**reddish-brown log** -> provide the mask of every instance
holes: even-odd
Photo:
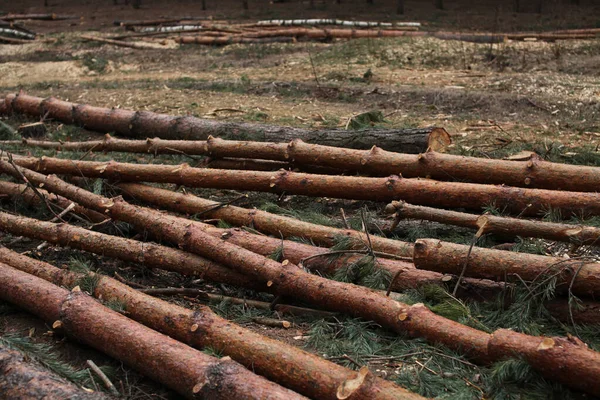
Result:
[[[22,174],[37,185],[43,184],[46,189],[61,195],[95,211],[103,212],[115,219],[127,222],[178,245],[185,250],[207,257],[255,278],[267,281],[267,285],[277,294],[290,296],[315,304],[332,311],[338,311],[373,320],[382,325],[396,331],[426,338],[431,341],[445,344],[453,348],[460,348],[475,359],[487,361],[487,334],[436,315],[422,305],[409,305],[398,302],[375,291],[351,284],[333,281],[309,273],[291,263],[274,261],[205,233],[201,225],[185,219],[174,217],[152,210],[132,205],[119,198],[109,199],[68,184],[53,175],[46,176],[24,168],[19,168]],[[0,170],[9,173],[14,173],[14,169],[7,161],[0,161]]]
[[[587,260],[567,259],[483,248],[473,247],[469,254],[469,246],[443,242],[436,239],[420,239],[415,243],[414,252],[414,263],[417,268],[448,273],[460,274],[468,260],[464,275],[472,277],[502,281],[507,280],[522,280],[532,282],[539,282],[546,279],[550,276],[556,276],[558,290],[565,291],[570,288],[574,294],[598,298],[600,294],[600,263],[594,263]]]
[[[29,204],[43,207],[42,201],[28,185],[24,184],[16,184],[11,182],[0,180],[0,193],[8,196],[13,200],[22,198],[21,199]],[[101,214],[75,204],[73,211],[75,213],[86,217],[91,221],[95,223],[99,223],[107,219]],[[37,191],[49,201],[56,204],[63,209],[65,209],[70,206],[72,202],[65,198],[48,192],[38,187]]]
[[[11,399],[69,399],[92,400],[109,400],[108,396],[100,392],[90,393],[65,380],[57,375],[38,365],[32,360],[27,360],[20,352],[6,348],[0,344],[0,394],[0,398],[8,400]]]
[[[87,35],[81,35],[80,38],[86,41],[93,41],[110,44],[121,47],[125,47],[137,49],[155,49],[158,47],[155,45],[143,42],[128,42],[116,40],[93,36]]]
[[[600,215],[600,193],[589,193],[528,189],[456,182],[442,182],[418,179],[406,179],[396,176],[385,178],[371,178],[348,176],[331,176],[281,171],[277,173],[253,171],[220,170],[193,168],[186,164],[178,165],[131,164],[114,162],[97,162],[66,160],[44,157],[40,158],[19,158],[14,160],[20,166],[48,173],[117,179],[123,181],[145,181],[171,183],[195,187],[244,190],[326,197],[379,201],[405,200],[410,203],[424,205],[433,205],[442,207],[478,209],[493,204],[497,207],[514,213],[534,215],[549,208],[560,210],[566,214],[573,212],[584,212],[591,215]]]
[[[0,281],[3,285],[0,296],[4,300],[17,305],[57,326],[84,343],[128,364],[135,369],[173,389],[187,398],[208,397],[218,399],[238,398],[243,399],[301,399],[305,398],[252,373],[229,358],[218,359],[205,354],[129,319],[122,315],[105,307],[79,290],[70,292],[44,280],[4,264],[0,264]]]
[[[24,236],[46,241],[50,243],[57,244],[144,265],[150,268],[159,268],[214,282],[224,283],[260,291],[268,291],[265,281],[253,280],[235,271],[196,255],[176,249],[148,242],[142,242],[92,231],[67,224],[53,223],[4,213],[0,213],[0,229],[15,235]]]
[[[269,37],[259,38],[236,36],[209,36],[205,34],[201,36],[179,36],[173,39],[177,42],[183,44],[197,44],[213,46],[223,46],[233,44],[253,44],[276,43],[291,43],[295,41],[293,37],[286,36],[276,37]]]
[[[419,219],[475,229],[482,229],[483,234],[491,233],[503,235],[540,238],[578,244],[600,246],[600,229],[592,226],[565,224],[496,216],[486,214],[481,216],[472,214],[413,205],[400,201],[394,201],[385,208],[388,213],[395,213],[396,219]]]
[[[219,317],[207,307],[201,306],[193,311],[144,294],[106,276],[91,273],[97,281],[93,295],[106,300],[116,300],[124,304],[130,317],[169,336],[199,348],[210,347],[221,351],[228,356],[265,376],[297,391],[319,399],[335,399],[339,387],[356,376],[355,372],[297,348],[263,336],[243,328]],[[29,258],[0,246],[0,260],[26,272],[59,285],[70,287],[77,285],[83,274],[59,269],[47,263]],[[369,381],[357,388],[354,398],[377,399],[422,399],[417,395],[413,394],[389,382],[371,375]]]
[[[579,300],[576,304],[571,304],[563,299],[554,299],[543,304],[549,312],[556,318],[561,321],[569,323],[576,323],[581,324],[596,325],[600,326],[600,302],[594,301],[583,301]]]
[[[272,142],[287,141],[299,138],[307,142],[335,146],[368,149],[375,144],[387,150],[411,153],[421,153],[431,146],[430,134],[433,128],[348,131],[344,130],[309,130],[263,124],[237,123],[195,118],[190,116],[177,117],[149,112],[137,112],[120,109],[109,109],[71,103],[52,98],[44,99],[22,94],[16,95],[8,95],[4,100],[7,113],[14,112],[40,117],[44,116],[69,124],[75,124],[103,132],[116,132],[124,136],[144,138],[157,136],[166,139],[205,140],[210,136],[235,139],[243,136],[251,140]]]
[[[169,141],[155,138],[142,141],[116,139],[107,135],[104,140],[97,141],[65,143],[37,141],[25,139],[21,143],[30,146],[60,150],[99,151],[113,151],[151,153],[157,154],[162,153],[198,155],[209,155],[216,158],[248,158],[290,162],[292,164],[274,164],[288,168],[291,165],[331,168],[332,172],[347,171],[354,171],[373,176],[383,176],[399,174],[406,178],[423,177],[442,180],[456,180],[489,184],[503,184],[511,186],[587,192],[600,192],[600,168],[556,163],[544,161],[536,156],[524,161],[500,160],[443,154],[431,151],[416,155],[389,152],[376,147],[369,150],[358,150],[304,143],[300,140],[294,140],[288,144],[282,143],[248,142],[210,138],[206,141]],[[449,143],[448,134],[441,128],[432,128],[429,139],[429,148],[433,150],[443,150]],[[14,145],[19,141],[7,141],[0,143]],[[244,167],[236,169],[257,169]],[[265,170],[265,166],[261,164],[261,170]]]
[[[279,263],[208,235],[193,222],[165,215],[159,212],[131,205],[119,198],[108,199],[68,184],[54,176],[45,176],[30,170],[18,168],[28,179],[37,184],[44,184],[47,189],[72,199],[82,205],[106,213],[114,218],[123,220],[145,229],[195,253],[203,255],[257,278],[267,280],[267,285],[280,295],[289,295],[334,311],[339,311],[374,321],[387,328],[448,346],[454,349],[459,349],[475,360],[487,362],[513,356],[513,352],[505,353],[489,346],[502,347],[504,342],[493,342],[490,334],[463,325],[434,314],[422,304],[409,305],[395,301],[376,292],[355,285],[333,281],[310,274],[290,263]],[[542,372],[566,384],[595,395],[600,393],[600,381],[596,378],[600,372],[600,355],[580,343],[573,343],[559,348],[551,347],[544,349],[546,357],[556,355],[559,362],[538,364],[537,353],[526,352],[522,355],[526,361],[532,358],[532,364]],[[522,346],[526,348],[549,338],[524,336]],[[578,359],[572,359],[561,356],[571,346]],[[0,161],[3,171],[9,163]],[[493,352],[494,358],[487,356]]]

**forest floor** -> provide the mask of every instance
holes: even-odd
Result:
[[[512,42],[490,45],[422,38],[362,39],[324,43],[307,42],[216,47],[168,43],[169,49],[137,50],[81,41],[81,33],[120,34],[125,29],[111,25],[113,19],[145,19],[200,13],[187,3],[167,7],[158,2],[144,2],[140,11],[123,5],[58,2],[47,10],[31,1],[10,12],[64,12],[84,17],[79,21],[34,22],[26,26],[43,33],[45,38],[26,45],[0,45],[0,94],[22,91],[40,97],[52,96],[72,102],[223,120],[255,122],[311,128],[344,128],[352,116],[377,109],[386,116],[382,127],[444,126],[454,140],[447,152],[484,157],[501,157],[532,149],[551,161],[600,166],[600,41]],[[355,369],[355,362],[366,364],[378,375],[391,379],[424,395],[443,398],[590,398],[546,381],[518,362],[477,368],[460,355],[418,340],[399,339],[369,322],[341,317],[333,321],[299,319],[290,330],[268,328],[251,322],[253,316],[274,314],[226,304],[213,305],[217,312],[256,331],[306,349]],[[111,376],[123,394],[132,399],[177,398],[174,394],[99,353],[62,338],[46,334],[49,329],[39,320],[6,305],[0,311],[0,335],[10,342],[28,336],[33,342],[50,343],[58,358],[76,368],[84,368],[87,357],[114,368]],[[36,251],[41,242],[2,235],[1,243],[59,266],[79,265],[111,275],[116,271],[128,281],[150,287],[196,287],[210,292],[269,301],[269,296],[195,280],[183,276],[50,245]],[[460,2],[451,3],[451,10],[430,12],[424,5],[410,3],[406,18],[427,22],[430,29],[469,26],[477,30],[533,30],[576,27],[574,20],[588,28],[600,23],[591,11],[570,10],[568,14],[553,10],[544,15],[483,12],[463,14]],[[260,208],[323,224],[340,226],[339,208],[344,208],[355,223],[362,207],[368,207],[371,219],[382,219],[385,204],[325,199],[309,200],[296,196],[252,194],[239,206]],[[501,302],[486,304],[463,304],[451,310],[461,322],[474,317],[491,329],[498,327],[513,328],[532,334],[578,334],[598,349],[594,327],[575,327],[555,321],[543,313],[527,313],[515,308],[504,314]],[[210,10],[201,16],[242,21],[297,15],[390,20],[384,7],[366,9],[364,4],[343,12],[324,2],[305,14],[298,14],[308,6],[300,2],[241,11]],[[446,240],[469,244],[474,232],[458,230],[452,235],[423,223],[396,235],[397,239],[411,241],[421,237],[440,237]],[[50,121],[48,137],[59,141],[98,138],[103,134]],[[515,238],[518,250],[546,254],[565,254],[565,247],[548,241]],[[414,301],[434,305],[449,301],[443,294],[415,291],[406,294]],[[138,156],[119,159],[131,162],[190,162],[178,156]],[[216,201],[230,200],[240,193],[224,190],[189,190]],[[4,202],[3,209],[51,219],[45,211]],[[164,298],[190,308],[198,307],[198,300],[186,298]],[[3,121],[14,127],[31,119],[13,116]],[[110,160],[111,154],[86,154],[87,160]],[[491,246],[501,243],[490,237],[479,245]],[[57,157],[80,157],[84,154],[60,152]],[[136,233],[119,225],[120,232],[133,237]],[[56,155],[55,151],[34,151],[34,155]],[[549,212],[545,219],[559,218]],[[418,350],[416,357],[403,357]],[[78,383],[93,387],[90,381]]]

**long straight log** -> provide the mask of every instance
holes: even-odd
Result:
[[[19,352],[8,348],[0,344],[0,399],[8,400],[13,399],[68,399],[91,400],[109,400],[108,396],[100,392],[90,393],[63,379],[54,373],[38,365],[32,360],[28,360]]]
[[[597,298],[600,294],[600,263],[591,262],[587,260],[567,259],[483,248],[473,247],[471,252],[468,246],[444,242],[436,239],[421,239],[416,241],[414,249],[414,263],[417,268],[446,273],[460,274],[466,263],[465,276],[503,281],[508,280],[521,280],[538,283],[548,281],[549,276],[555,277],[557,289],[564,292],[571,290],[573,294]]]
[[[504,235],[540,238],[583,245],[591,245],[600,246],[600,229],[590,226],[556,223],[496,216],[486,214],[481,216],[472,214],[414,205],[403,202],[394,201],[385,208],[388,213],[395,213],[396,220],[405,219],[420,219],[480,230],[484,234],[490,233]]]
[[[14,29],[0,27],[0,34],[5,35],[12,37],[28,40],[34,40],[36,36],[37,35],[33,34]]]
[[[272,142],[289,141],[298,138],[310,143],[318,143],[331,146],[368,149],[376,144],[386,150],[410,153],[419,153],[435,146],[438,141],[435,137],[440,135],[439,128],[376,130],[349,131],[343,130],[310,130],[262,124],[238,123],[226,122],[203,119],[188,116],[178,117],[142,111],[137,112],[119,109],[109,109],[71,103],[52,98],[44,99],[23,94],[5,96],[6,113],[15,112],[38,117],[45,116],[69,124],[75,124],[103,132],[115,132],[124,136],[137,138],[158,137],[165,139],[206,140],[210,136],[234,139],[242,137],[251,140]],[[446,132],[446,145],[450,142]]]
[[[158,268],[176,272],[186,275],[261,291],[273,291],[266,285],[266,281],[254,280],[221,265],[189,253],[151,243],[145,243],[90,231],[66,224],[56,224],[0,212],[0,229],[15,235],[24,236],[62,245],[145,265],[151,268]],[[337,269],[358,260],[363,256],[351,254],[333,259],[326,256],[329,250],[291,241],[256,235],[237,229],[220,229],[198,223],[196,224],[211,235],[242,247],[267,257],[283,248],[284,257],[293,263],[299,263],[308,258],[313,258],[302,262],[306,268],[325,274],[332,274]],[[450,284],[455,281],[455,277],[430,271],[417,270],[411,263],[377,257],[376,265],[388,271],[391,276],[396,276],[389,289],[397,291],[433,284],[439,285]],[[458,295],[479,300],[489,298],[497,294],[503,286],[494,282],[467,278],[463,280]],[[321,254],[325,256],[315,257]]]
[[[150,329],[118,313],[107,308],[80,291],[68,291],[44,280],[4,264],[0,264],[0,280],[3,284],[0,297],[4,300],[24,308],[28,311],[44,319],[55,327],[59,327],[82,342],[124,362],[140,372],[169,387],[188,398],[207,397],[217,399],[301,399],[305,398],[252,373],[229,358],[218,359],[207,355],[173,339]]]
[[[47,189],[71,199],[84,206],[147,229],[157,236],[162,236],[185,249],[210,258],[254,277],[267,280],[267,284],[279,295],[288,295],[333,311],[338,311],[375,321],[384,327],[416,337],[422,337],[431,342],[440,343],[463,352],[482,363],[511,357],[517,354],[548,378],[557,380],[592,394],[600,394],[600,381],[596,378],[600,373],[600,354],[590,350],[583,343],[574,343],[562,338],[548,338],[523,335],[501,329],[489,334],[436,315],[422,304],[409,305],[395,301],[374,291],[350,284],[332,281],[309,273],[290,263],[279,263],[206,234],[192,222],[128,204],[121,199],[107,199],[68,184],[54,176],[46,176],[20,167],[21,173],[38,185],[43,183]],[[0,161],[2,169],[11,164]]]
[[[155,138],[142,141],[116,139],[107,135],[103,140],[84,142],[48,142],[23,139],[22,144],[29,146],[50,149],[80,151],[112,151],[163,154],[209,155],[214,158],[249,158],[290,162],[296,165],[328,167],[340,171],[353,171],[374,176],[384,176],[399,174],[406,178],[421,177],[442,180],[456,180],[488,184],[503,184],[511,186],[587,192],[600,192],[600,168],[548,162],[536,157],[526,161],[512,161],[460,156],[431,152],[415,155],[390,152],[374,147],[369,150],[356,150],[305,143],[300,140],[295,140],[289,143],[272,143],[225,140],[217,138],[210,138],[206,141],[172,141]],[[430,140],[436,149],[442,149],[450,142],[445,140],[447,134],[440,128],[430,133]],[[7,141],[0,144],[17,145],[20,141]]]
[[[207,307],[201,306],[192,310],[146,295],[106,276],[90,273],[97,283],[93,295],[106,300],[116,300],[124,305],[130,317],[169,336],[199,348],[209,347],[220,350],[226,355],[273,380],[316,399],[337,399],[337,394],[347,382],[355,379],[357,373],[290,345],[265,337],[234,324],[218,316]],[[61,286],[71,287],[78,284],[84,274],[61,270],[47,263],[29,258],[0,246],[0,259],[10,265]],[[355,388],[354,398],[375,399],[397,399],[416,400],[422,398],[371,374],[360,387]]]
[[[3,36],[0,36],[0,42],[12,44],[28,44],[33,42],[30,40],[24,39],[20,39]]]
[[[73,15],[64,15],[51,13],[49,14],[8,14],[0,16],[0,19],[7,21],[28,20],[61,20],[78,19],[78,17]]]
[[[193,168],[186,164],[179,165],[129,164],[130,163],[77,161],[43,157],[41,159],[31,158],[19,158],[15,160],[18,165],[39,171],[50,173],[113,179],[124,181],[173,183],[193,187],[244,190],[360,200],[382,201],[403,200],[414,204],[453,208],[479,209],[491,205],[520,215],[535,215],[549,208],[560,210],[564,214],[585,212],[589,215],[600,215],[600,193],[589,193],[528,189],[456,182],[444,182],[416,179],[406,179],[396,176],[385,178],[372,178],[348,176],[334,176],[299,173],[288,171],[268,172],[206,169]]]
[[[81,35],[80,38],[87,41],[93,41],[110,44],[121,47],[125,47],[144,50],[149,49],[156,49],[157,47],[152,44],[141,42],[126,42],[118,40],[114,40],[95,36],[85,35]]]
[[[0,194],[6,195],[13,200],[23,200],[25,203],[41,207],[45,206],[40,198],[35,193],[32,188],[25,184],[18,184],[6,181],[0,180]],[[72,202],[65,198],[48,192],[40,188],[36,190],[50,202],[56,204],[63,210],[71,206]],[[73,211],[74,213],[87,217],[91,222],[98,223],[102,222],[107,219],[101,214],[75,204]]]
[[[175,41],[182,44],[197,44],[213,46],[223,46],[233,44],[253,44],[276,43],[290,43],[294,42],[294,38],[285,36],[279,37],[269,37],[259,38],[235,36],[209,36],[205,34],[201,36],[181,36],[174,38]]]

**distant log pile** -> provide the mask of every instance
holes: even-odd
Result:
[[[88,142],[57,142],[30,140],[3,142],[1,146],[29,146],[63,152],[60,158],[4,154],[0,159],[0,173],[24,184],[0,180],[0,196],[48,207],[56,216],[51,222],[5,212],[0,213],[0,231],[209,281],[276,295],[272,304],[255,300],[254,306],[328,317],[344,314],[372,322],[390,332],[445,346],[476,364],[486,365],[512,358],[519,359],[547,379],[595,396],[600,395],[600,355],[573,335],[564,338],[529,335],[505,327],[489,329],[474,320],[447,319],[421,303],[409,304],[399,291],[435,287],[456,301],[485,301],[501,295],[518,302],[511,290],[522,284],[531,294],[549,280],[557,297],[540,301],[557,318],[568,323],[594,324],[599,320],[600,264],[593,256],[570,259],[474,246],[483,235],[528,236],[572,243],[577,246],[596,245],[599,235],[597,227],[539,222],[540,214],[549,209],[562,211],[564,215],[600,215],[600,168],[552,163],[533,158],[523,161],[483,159],[442,154],[431,150],[446,144],[448,133],[440,127],[410,132],[421,137],[416,154],[390,152],[361,142],[358,149],[347,148],[353,142],[318,144],[345,132],[314,134],[315,144],[284,136],[285,141],[237,141],[209,136],[232,130],[259,129],[251,124],[224,125],[193,118],[88,106],[18,94],[5,97],[2,112],[35,116],[46,115],[60,122],[137,137],[147,134],[164,138],[139,140],[108,137]],[[257,334],[220,317],[203,305],[191,310],[149,295],[195,295],[207,302],[220,296],[190,288],[137,288],[97,273],[68,271],[0,247],[0,298],[38,315],[54,326],[162,383],[186,397],[294,399],[306,397],[324,399],[418,399],[423,398],[375,375],[366,366],[355,372],[292,346]],[[383,229],[374,233],[362,212],[359,229],[352,229],[343,214],[341,225],[334,227],[240,206],[140,183],[153,182],[180,187],[275,193],[279,195],[385,202],[395,218],[391,228],[403,218],[423,219],[477,230],[472,247],[428,238],[405,242],[385,236]],[[290,168],[278,171],[224,170],[156,162],[84,161],[77,152],[132,153],[207,156],[214,160],[245,160],[282,163]],[[387,275],[386,285],[367,289],[362,282],[332,280],[340,271],[367,261],[375,273]],[[109,221],[125,222],[140,234],[131,239],[85,229]],[[88,177],[110,185],[112,198],[76,185]],[[444,208],[470,209],[478,213],[493,204],[517,217],[469,214]],[[119,315],[92,298],[123,303],[128,313]],[[251,318],[257,323],[289,329],[289,321]],[[190,347],[219,349],[224,357],[215,359]],[[326,169],[327,175],[290,169]],[[94,281],[92,289],[79,286],[84,278]],[[354,132],[372,139],[377,131]],[[276,128],[260,125],[275,137]],[[235,227],[215,227],[216,220]],[[250,306],[243,298],[236,302]]]

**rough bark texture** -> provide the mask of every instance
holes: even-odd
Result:
[[[137,152],[158,154],[162,153],[198,155],[209,155],[214,158],[245,158],[284,161],[289,164],[260,165],[262,170],[266,168],[302,166],[329,168],[332,172],[349,171],[376,176],[386,176],[396,174],[409,178],[419,177],[443,180],[456,180],[488,184],[503,184],[511,186],[587,192],[600,192],[600,168],[556,163],[544,161],[537,157],[522,161],[501,160],[451,155],[430,151],[423,154],[414,155],[391,152],[374,147],[369,150],[357,150],[305,143],[300,140],[293,140],[289,144],[239,141],[210,138],[206,141],[172,141],[155,138],[142,141],[117,139],[106,135],[104,140],[68,143],[36,141],[25,139],[21,143],[30,146],[60,150]],[[436,151],[443,150],[450,142],[448,134],[441,128],[435,128],[429,135],[428,148]],[[18,141],[8,141],[1,144],[18,144]],[[237,169],[257,169],[243,167]]]
[[[456,180],[488,184],[502,184],[510,186],[586,192],[600,192],[600,167],[580,166],[548,162],[535,157],[525,161],[501,160],[461,156],[431,152],[415,155],[393,153],[374,146],[370,151],[335,148],[293,141],[288,147],[284,160],[290,160],[298,164],[310,164],[360,172],[376,176],[385,176],[395,174],[410,178],[421,177],[443,180]],[[216,141],[211,144],[212,152],[218,154],[218,149],[234,147],[236,142],[230,144],[226,141]],[[241,144],[237,148],[243,148]]]
[[[367,149],[376,144],[386,150],[413,153],[424,152],[429,146],[429,138],[430,128],[402,130],[372,130],[356,131],[332,130],[312,131],[296,128],[259,124],[223,122],[192,117],[177,117],[149,112],[102,108],[65,102],[52,98],[44,99],[23,94],[9,95],[5,98],[7,112],[15,112],[40,117],[47,113],[48,117],[69,124],[77,124],[92,130],[98,130],[104,132],[116,132],[124,136],[141,138],[156,137],[179,140],[206,140],[210,136],[232,139],[241,139],[273,142],[288,141],[298,138],[310,143],[319,143],[324,145]]]
[[[0,194],[6,195],[13,200],[22,200],[26,203],[40,207],[45,207],[42,201],[28,185],[24,184],[17,184],[10,182],[0,180]],[[72,211],[73,213],[87,217],[91,222],[98,223],[106,220],[106,218],[101,214],[77,205],[76,204]],[[44,196],[48,201],[56,204],[64,210],[69,207],[72,202],[65,198],[48,192],[42,189],[38,188],[38,192]]]
[[[297,348],[255,333],[223,319],[204,306],[191,310],[172,304],[142,293],[106,276],[95,275],[99,279],[93,294],[106,300],[116,300],[124,304],[130,317],[171,337],[199,348],[209,347],[219,350],[228,356],[269,378],[313,398],[324,399],[334,399],[339,386],[356,376],[355,372]],[[83,275],[59,269],[49,264],[24,256],[0,246],[0,260],[22,270],[59,285],[70,286],[76,285]],[[358,399],[422,399],[417,395],[413,394],[389,382],[379,378],[373,378],[369,383],[361,386],[353,398]]]
[[[279,263],[206,234],[194,222],[167,216],[159,212],[131,205],[120,199],[108,199],[65,183],[54,176],[45,176],[30,170],[21,168],[21,173],[36,184],[44,184],[49,190],[68,197],[82,205],[149,230],[158,236],[163,236],[186,250],[205,256],[256,278],[267,280],[267,285],[273,288],[274,292],[281,295],[288,295],[333,311],[344,312],[354,316],[372,320],[389,329],[415,337],[421,337],[431,342],[444,344],[450,348],[459,350],[475,360],[482,362],[488,362],[514,356],[509,337],[506,341],[498,340],[492,335],[466,326],[434,314],[422,304],[407,305],[384,296],[374,291],[350,284],[332,281],[310,274],[290,263]],[[583,391],[596,395],[600,395],[600,380],[596,379],[600,371],[600,354],[590,350],[583,343],[561,341],[561,346],[546,346],[542,349],[545,362],[540,360],[540,354],[529,350],[540,342],[547,343],[553,339],[522,335],[520,346],[525,350],[517,355],[530,363],[545,375]],[[564,357],[571,350],[578,358]],[[3,170],[8,163],[0,161]]]
[[[294,42],[294,38],[285,36],[281,37],[269,37],[259,38],[235,36],[211,36],[206,35],[202,36],[181,36],[174,38],[175,41],[182,44],[197,44],[213,46],[221,46],[233,44],[254,44],[277,43],[290,43]]]
[[[127,261],[142,264],[150,268],[159,268],[214,282],[218,282],[260,291],[268,291],[265,281],[253,280],[235,271],[196,255],[172,248],[148,242],[142,242],[92,231],[67,224],[54,223],[16,216],[5,213],[0,213],[0,228],[15,235],[19,235],[46,241],[50,243],[57,244]]]
[[[557,279],[557,290],[564,291],[570,286],[574,294],[596,298],[600,295],[600,263],[593,263],[586,260],[567,260],[559,258],[474,247],[469,256],[465,276],[502,281],[507,279],[517,281],[519,278],[526,281],[539,281],[551,275],[555,275]],[[417,268],[448,273],[460,274],[464,267],[469,251],[469,246],[448,243],[435,239],[421,239],[416,242],[414,249],[414,263]]]
[[[57,399],[84,400],[108,400],[109,397],[100,392],[92,393],[87,392],[50,371],[42,367],[32,360],[26,360],[24,356],[19,352],[0,345],[0,399],[4,400],[27,399],[34,400]]]
[[[80,291],[70,292],[44,280],[0,263],[0,280],[3,284],[0,297],[4,300],[17,305],[53,324],[57,321],[61,322],[61,329],[84,343],[128,364],[135,369],[173,389],[187,398],[193,398],[197,396],[218,399],[238,398],[243,399],[298,399],[305,398],[252,373],[230,359],[216,359],[142,325],[122,315],[107,308]]]
[[[18,165],[47,173],[63,174],[90,177],[109,178],[124,181],[143,181],[171,183],[195,187],[242,190],[361,200],[384,201],[401,200],[420,205],[433,205],[437,207],[479,209],[493,204],[498,208],[522,215],[535,215],[551,207],[565,214],[583,212],[589,215],[600,215],[600,193],[589,193],[528,189],[456,182],[444,182],[416,179],[406,179],[396,176],[385,178],[372,178],[345,176],[332,176],[280,171],[275,173],[252,171],[220,170],[193,168],[186,164],[176,165],[133,164],[113,162],[97,162],[66,160],[43,157],[41,159],[31,158],[19,158],[14,160]]]
[[[207,211],[219,204],[190,194],[183,194],[139,184],[118,184],[117,186],[129,196],[161,207],[190,214],[201,213],[208,218],[217,218],[238,226],[249,226],[259,231],[286,238],[297,237],[307,238],[316,243],[328,246],[334,245],[338,237],[352,237],[360,244],[356,248],[365,248],[368,239],[364,233],[354,230],[333,228],[300,221],[293,218],[277,215],[255,209],[251,210],[233,206],[229,206]],[[282,239],[254,235],[237,229],[225,230],[207,226],[203,229],[213,236],[218,237],[259,254],[268,256],[274,253],[283,246],[283,257],[296,265],[300,263],[311,270],[330,275],[336,270],[359,259],[363,256],[350,254],[333,259],[325,256],[302,261],[319,254],[327,254],[330,250]],[[377,265],[390,272],[391,276],[396,276],[390,288],[395,291],[431,284],[447,284],[455,281],[455,277],[428,271],[415,270],[411,263],[396,260],[386,259],[386,255],[412,257],[412,244],[396,240],[370,235],[370,241],[374,251],[386,253],[377,258]],[[501,286],[488,281],[483,280],[465,279],[460,288],[460,296],[481,299],[488,298],[501,290]]]
[[[482,229],[484,234],[491,233],[503,235],[540,238],[564,242],[570,242],[576,244],[600,246],[600,229],[590,226],[545,222],[541,221],[495,216],[486,214],[481,216],[472,214],[414,205],[397,201],[391,203],[385,210],[391,213],[395,212],[396,219],[419,219],[475,229]]]

